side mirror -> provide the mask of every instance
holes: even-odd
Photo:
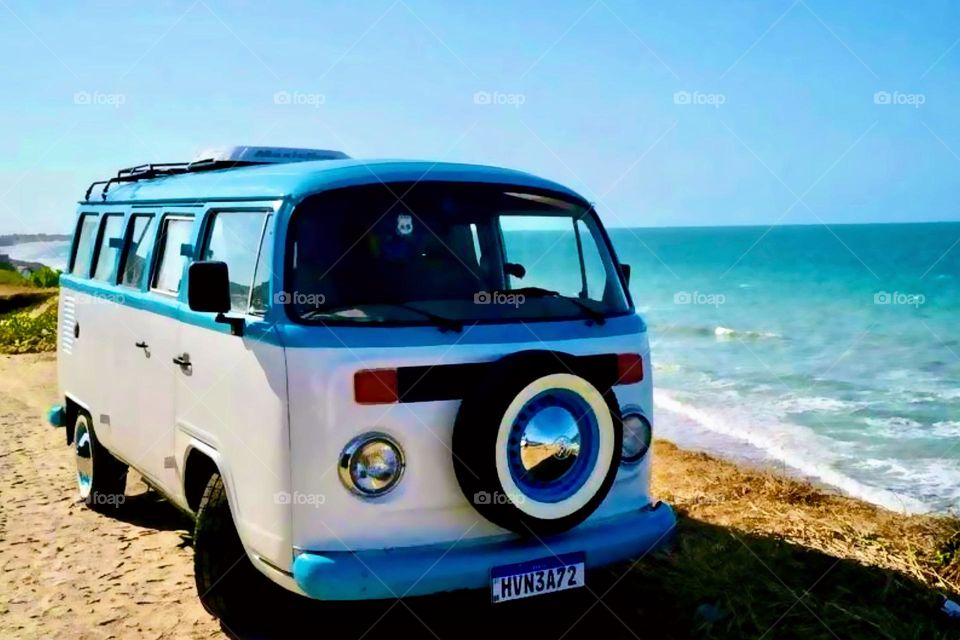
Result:
[[[226,263],[218,261],[199,261],[191,264],[188,269],[188,306],[193,311],[217,313],[216,321],[230,325],[231,331],[234,335],[242,336],[245,323],[243,317],[229,317],[225,315],[231,308],[229,273]]]
[[[230,309],[229,279],[227,263],[215,261],[201,261],[190,264],[188,272],[188,305],[191,310],[202,312],[227,313]]]
[[[632,270],[631,265],[623,263],[620,263],[620,268],[625,284],[629,287],[631,274]]]

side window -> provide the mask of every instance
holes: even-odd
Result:
[[[607,273],[596,243],[592,238],[592,233],[583,219],[577,221],[577,232],[580,236],[583,255],[584,269],[586,280],[586,297],[595,300],[602,300],[606,289],[607,279]]]
[[[259,255],[254,276],[254,283],[250,299],[250,314],[264,315],[269,305],[268,299],[273,266],[274,228],[272,217],[268,214],[264,233],[261,241]]]
[[[213,215],[202,256],[203,260],[223,261],[227,264],[230,282],[231,310],[247,314],[250,304],[250,291],[257,265],[266,214],[262,212],[219,212]]]
[[[142,284],[143,275],[147,270],[147,258],[151,244],[148,238],[148,234],[152,229],[153,216],[148,214],[134,214],[128,226],[125,252],[121,269],[121,285],[133,287],[138,287]]]
[[[179,293],[183,271],[187,258],[181,252],[182,245],[190,243],[193,223],[192,218],[167,217],[162,220],[157,246],[158,255],[156,260],[152,283],[152,289],[171,294]]]
[[[94,246],[94,237],[96,233],[98,215],[91,213],[84,213],[79,220],[74,242],[73,257],[71,263],[70,272],[81,277],[88,277],[90,269]]]
[[[96,254],[96,262],[92,276],[96,280],[109,281],[113,273],[114,266],[121,247],[123,220],[123,216],[119,214],[108,214],[103,217]]]

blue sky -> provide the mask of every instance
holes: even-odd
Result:
[[[623,2],[615,0],[456,3],[398,0],[359,2],[228,2],[217,0],[67,3],[2,0],[0,7],[0,75],[6,85],[0,111],[0,232],[68,231],[77,200],[89,182],[141,161],[184,161],[207,145],[250,144],[338,148],[358,157],[403,157],[487,163],[524,169],[567,184],[593,200],[609,226],[652,226],[944,220],[960,220],[960,125],[956,116],[960,87],[960,3],[793,0],[758,2]]]

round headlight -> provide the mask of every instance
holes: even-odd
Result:
[[[346,487],[359,495],[370,497],[383,495],[393,489],[398,483],[402,476],[405,464],[402,450],[397,442],[384,433],[367,433],[355,438],[348,443],[341,454],[338,466],[340,478]]]
[[[629,464],[638,462],[646,455],[652,440],[652,429],[648,420],[640,412],[632,411],[624,414],[622,418],[623,428],[622,463]]]

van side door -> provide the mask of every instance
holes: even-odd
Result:
[[[124,374],[127,378],[127,393],[122,393],[123,417],[116,419],[116,432],[123,431],[123,443],[119,453],[151,482],[174,498],[178,493],[178,476],[174,463],[174,439],[175,381],[180,368],[175,362],[181,325],[181,293],[185,288],[186,266],[196,234],[195,217],[191,212],[167,211],[134,225],[130,232],[143,234],[135,252],[131,243],[122,276],[127,281],[131,291],[125,305],[127,316],[123,319],[134,332],[122,342]],[[148,231],[155,224],[155,232]]]
[[[113,454],[138,467],[142,462],[142,451],[140,425],[142,411],[140,394],[145,379],[152,377],[149,367],[157,362],[153,357],[158,345],[157,339],[150,335],[151,317],[150,297],[147,290],[151,254],[155,243],[159,216],[155,211],[134,210],[128,219],[123,238],[123,246],[116,281],[116,296],[120,303],[115,310],[111,324],[114,328],[114,359],[115,373],[111,388]]]
[[[176,371],[176,420],[178,435],[199,441],[216,450],[238,531],[245,545],[277,566],[287,567],[291,561],[289,504],[276,497],[289,489],[289,439],[287,429],[285,359],[273,321],[267,321],[272,278],[275,242],[273,208],[256,208],[251,206],[209,210],[196,259],[225,262],[229,271],[231,307],[229,316],[244,318],[243,335],[235,335],[227,324],[215,321],[214,314],[185,310],[178,350],[191,366]]]

